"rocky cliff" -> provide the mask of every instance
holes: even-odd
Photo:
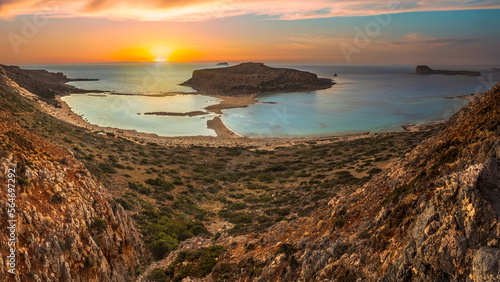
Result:
[[[481,73],[476,71],[461,70],[457,71],[451,70],[434,70],[427,66],[421,65],[420,65],[416,67],[415,74],[420,75],[442,74],[447,75],[458,75],[477,76],[481,76]]]
[[[393,164],[391,170],[353,192],[339,195],[332,199],[328,205],[309,218],[302,218],[289,222],[281,222],[262,234],[251,234],[234,238],[223,235],[210,244],[226,246],[229,250],[221,255],[205,281],[481,281],[500,281],[500,84],[450,118],[441,132],[422,143],[398,163]],[[170,275],[175,267],[175,262],[164,273],[157,271],[154,275]],[[199,241],[193,240],[192,245],[200,244],[207,247],[201,237]]]
[[[5,236],[0,237],[0,278],[10,281],[134,281],[136,267],[139,265],[139,257],[142,253],[140,236],[122,207],[108,196],[104,188],[70,152],[42,139],[22,128],[15,122],[12,116],[40,114],[21,97],[8,88],[3,72],[0,76],[0,160],[0,181],[1,185],[0,210],[1,219],[0,228]],[[14,248],[14,265],[10,265],[11,259],[7,257]],[[8,272],[15,266],[15,275]],[[8,222],[8,218],[17,221]]]
[[[191,78],[182,84],[182,85],[191,87],[203,94],[230,96],[270,93],[283,93],[313,91],[330,88],[333,84],[332,79],[318,78],[316,74],[292,69],[268,67],[261,63],[244,63],[235,66],[220,68],[195,70]]]

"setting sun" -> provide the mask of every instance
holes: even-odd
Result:
[[[173,48],[165,46],[157,45],[158,46],[151,47],[149,50],[150,54],[154,57],[154,61],[159,62],[165,62],[171,55],[174,51]]]
[[[156,62],[163,62],[168,61],[164,58],[162,57],[158,57],[154,59]]]

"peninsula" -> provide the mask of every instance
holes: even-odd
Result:
[[[254,94],[281,93],[302,92],[320,90],[329,88],[334,84],[332,80],[327,78],[320,78],[315,74],[308,72],[285,68],[277,68],[269,67],[261,63],[243,63],[235,66],[220,68],[195,70],[191,78],[180,85],[188,86],[193,88],[202,94],[226,96],[246,96]]]
[[[447,75],[458,75],[477,76],[481,76],[481,73],[476,71],[460,70],[456,71],[452,70],[434,70],[427,66],[423,65],[420,65],[416,67],[415,74],[420,75],[442,74]]]
[[[92,90],[85,90],[77,88],[71,85],[66,84],[67,82],[82,81],[96,81],[99,79],[93,79],[81,78],[71,79],[62,73],[61,72],[55,73],[44,70],[32,70],[22,69],[18,66],[8,66],[0,64],[0,73],[9,77],[19,85],[37,96],[44,101],[52,105],[59,107],[62,105],[55,99],[57,95],[66,95],[72,93],[98,93],[104,91]]]

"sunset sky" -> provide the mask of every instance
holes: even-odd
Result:
[[[479,64],[500,67],[500,0],[473,1],[411,0],[407,1],[347,0],[332,1],[322,0],[295,1],[275,0],[242,1],[224,0],[215,1],[187,0],[119,1],[115,0],[0,0],[0,64],[84,63],[135,61],[208,62],[229,61],[235,62],[250,61],[323,64]]]

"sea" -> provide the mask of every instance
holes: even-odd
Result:
[[[450,98],[463,95],[484,92],[500,81],[500,72],[490,70],[490,66],[430,66],[434,69],[471,70],[482,72],[482,76],[414,75],[415,66],[396,66],[324,65],[318,66],[269,64],[274,67],[285,67],[317,73],[319,77],[332,78],[336,84],[328,89],[318,91],[261,95],[260,102],[247,107],[223,110],[222,119],[226,126],[239,135],[250,137],[272,137],[283,138],[333,136],[347,134],[403,131],[402,125],[423,123],[446,120],[469,102],[467,100]],[[101,126],[128,129],[165,136],[216,136],[215,131],[208,128],[206,122],[217,115],[213,114],[191,117],[144,115],[148,112],[169,112],[184,113],[194,111],[204,111],[205,107],[218,103],[221,99],[197,94],[192,88],[179,85],[191,77],[193,70],[204,68],[218,68],[213,64],[147,63],[120,63],[114,64],[30,65],[21,67],[29,69],[44,69],[54,72],[62,72],[70,78],[95,78],[99,81],[80,81],[68,83],[82,89],[104,91],[106,93],[73,94],[62,98],[74,111],[89,122]],[[185,95],[175,95],[181,91]]]

